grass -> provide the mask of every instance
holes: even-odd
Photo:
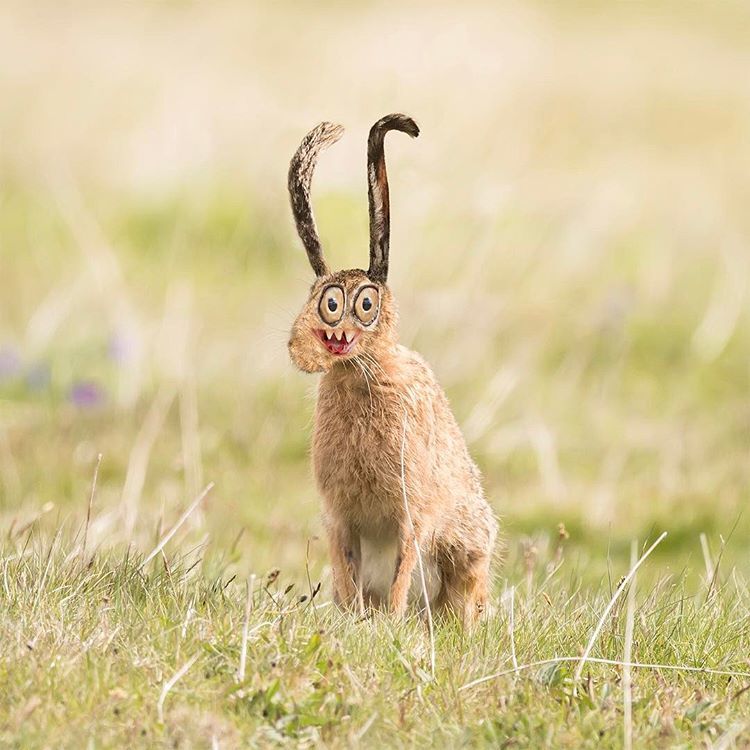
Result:
[[[2,560],[3,606],[0,616],[3,656],[0,668],[4,688],[0,701],[0,743],[10,747],[79,747],[91,741],[98,747],[130,745],[193,747],[301,744],[331,746],[449,746],[464,745],[621,747],[624,733],[622,667],[595,659],[623,660],[627,597],[620,597],[606,619],[579,681],[574,679],[576,660],[537,663],[553,657],[579,657],[612,595],[608,586],[585,587],[567,562],[564,537],[552,559],[514,559],[506,573],[519,581],[511,621],[510,596],[501,597],[498,612],[469,635],[450,621],[436,627],[437,674],[431,679],[427,631],[414,616],[400,624],[381,614],[364,620],[336,611],[315,580],[296,580],[277,571],[263,577],[240,580],[219,563],[208,564],[201,550],[168,553],[143,566],[143,557],[126,551],[88,556],[77,546],[43,538],[33,528],[16,535]],[[635,662],[668,666],[633,668],[632,719],[637,746],[712,744],[739,737],[750,717],[749,604],[747,584],[735,573],[722,582],[691,591],[682,576],[665,577],[637,591],[632,644]],[[722,669],[737,675],[690,672],[686,667]],[[246,631],[245,679],[239,678]],[[471,682],[497,672],[503,675],[474,686]],[[520,666],[516,676],[511,659],[513,648]]]
[[[0,747],[450,746],[587,747],[746,747],[750,742],[748,547],[750,540],[750,269],[747,250],[747,11],[741,3],[621,4],[605,12],[584,2],[353,7],[227,3],[103,4],[82,9],[11,2],[0,27],[0,270]],[[291,225],[284,186],[286,164],[303,131],[324,117],[346,123],[348,135],[322,160],[314,189],[317,215],[332,266],[362,266],[368,241],[363,161],[366,127],[385,111],[413,113],[423,127],[420,139],[388,141],[393,212],[391,284],[400,303],[402,340],[430,360],[451,401],[503,525],[504,561],[494,575],[494,614],[471,634],[436,621],[434,680],[428,631],[414,616],[402,624],[380,614],[365,621],[337,611],[330,603],[330,575],[308,455],[315,380],[292,370],[285,347],[288,329],[311,278]],[[626,590],[617,589],[631,562],[667,531]],[[210,481],[216,486],[191,510]]]

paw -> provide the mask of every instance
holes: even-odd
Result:
[[[399,619],[403,619],[406,613],[407,607],[407,601],[406,596],[391,597],[390,611],[392,615]]]

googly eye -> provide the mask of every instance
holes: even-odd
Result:
[[[333,285],[326,287],[322,293],[318,307],[320,317],[327,325],[336,325],[341,319],[344,313],[345,301],[344,290],[339,286]]]
[[[361,288],[355,299],[353,310],[356,316],[363,325],[368,326],[374,321],[378,314],[380,297],[377,287],[367,285]]]

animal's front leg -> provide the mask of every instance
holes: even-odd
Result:
[[[329,552],[331,560],[333,578],[334,598],[337,605],[344,607],[353,607],[357,601],[360,560],[359,546],[351,532],[340,524],[336,523],[328,523],[328,530]]]
[[[408,596],[414,570],[418,560],[418,553],[414,530],[407,528],[403,528],[400,536],[398,561],[394,579],[390,592],[390,608],[392,613],[400,617],[405,614],[408,602]]]

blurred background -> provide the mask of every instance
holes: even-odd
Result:
[[[402,110],[420,122],[419,140],[390,135],[387,146],[392,201],[391,284],[400,303],[402,343],[419,350],[433,365],[484,475],[491,503],[503,518],[510,565],[553,549],[563,522],[578,576],[600,577],[612,561],[626,565],[630,541],[671,532],[658,551],[658,570],[699,574],[720,556],[748,572],[750,453],[750,12],[742,1],[676,3],[492,2],[343,3],[151,2],[64,3],[6,1],[0,10],[0,519],[6,538],[20,538],[29,527],[76,529],[85,515],[97,454],[103,454],[89,538],[103,548],[134,542],[145,551],[210,480],[217,486],[177,541],[244,570],[325,571],[326,559],[308,453],[316,379],[294,371],[285,352],[288,331],[313,275],[292,226],[285,185],[288,161],[306,131],[323,119],[343,123],[348,134],[322,158],[313,187],[317,218],[332,267],[359,267],[367,263],[365,148],[368,127],[383,114]]]

